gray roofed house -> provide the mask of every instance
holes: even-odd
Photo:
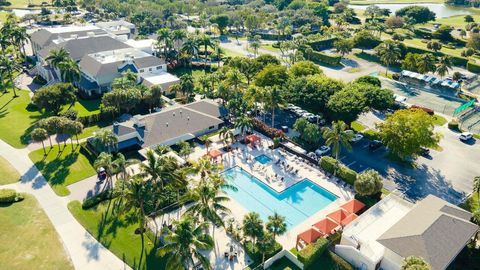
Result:
[[[136,29],[136,28],[135,24],[128,22],[124,20],[117,20],[115,21],[99,22],[95,25],[107,31],[116,35],[126,35],[129,37],[135,33]]]
[[[227,116],[228,112],[226,108],[222,106],[218,106],[218,105],[215,101],[208,99],[201,99],[203,100],[196,101],[189,104],[185,105],[185,107],[193,109],[197,111],[205,113],[214,116],[218,118],[223,118]]]
[[[463,248],[476,232],[479,227],[469,221],[472,214],[441,199],[432,195],[431,194],[417,204],[414,208],[382,235],[376,240],[381,244],[390,250],[402,257],[406,257],[414,255],[422,257],[431,264],[433,270],[447,269],[447,267]]]
[[[410,203],[391,193],[344,228],[340,244],[335,246],[335,252],[355,267],[360,269],[371,270],[381,269],[386,270],[399,270],[405,257],[412,256],[419,256],[425,259],[431,266],[433,270],[442,270],[447,268],[460,252],[472,238],[478,230],[478,226],[470,222],[471,215],[472,214],[437,197],[430,195],[415,204]]]
[[[126,48],[130,48],[130,46],[123,42],[112,37],[108,36],[95,36],[91,37],[86,37],[82,38],[70,39],[66,41],[46,47],[39,51],[38,54],[41,58],[45,59],[48,55],[52,49],[56,49],[63,48],[70,53],[70,56],[76,61],[80,61],[85,55],[97,52],[103,51],[116,50]]]
[[[137,115],[125,122],[117,123],[112,126],[112,130],[119,137],[119,150],[135,145],[139,146],[143,148],[158,145],[172,145],[182,141],[186,141],[203,135],[218,129],[224,122],[215,116],[192,109],[184,105],[167,108],[163,111],[145,115]],[[217,104],[216,107],[222,107]]]

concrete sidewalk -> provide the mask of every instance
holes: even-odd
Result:
[[[28,157],[29,149],[15,149],[0,139],[0,155],[8,160],[17,170],[22,175],[22,179],[19,183],[7,185],[8,187],[13,188],[21,192],[26,192],[34,195],[42,207],[52,223],[61,239],[67,252],[76,270],[107,270],[132,269],[101,244],[81,226],[68,210],[67,205],[69,201],[67,197],[60,197],[55,194],[44,178]]]

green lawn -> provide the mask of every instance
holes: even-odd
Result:
[[[428,50],[427,45],[428,44],[421,41],[423,40],[416,38],[412,39],[405,39],[404,42],[405,44],[410,46],[419,48],[423,49]],[[452,49],[444,47],[441,47],[443,48],[439,51],[445,54],[449,54],[454,56],[461,57],[461,53],[463,49],[460,48]]]
[[[447,122],[447,120],[443,117],[439,115],[433,115],[432,117],[434,121],[434,124],[438,126],[442,126],[446,124]]]
[[[0,236],[0,264],[2,269],[16,270],[24,269],[51,270],[53,269],[64,270],[74,269],[54,228],[34,197],[32,195],[24,194],[25,199],[23,201],[9,205],[4,205],[0,204]]]
[[[366,126],[365,126],[361,123],[357,121],[355,121],[351,123],[351,127],[353,131],[357,132],[361,132],[366,129]]]
[[[29,154],[30,159],[34,162],[37,167],[42,173],[53,189],[59,196],[67,196],[70,192],[66,187],[71,184],[91,176],[95,175],[96,172],[92,165],[93,161],[91,157],[87,157],[82,148],[75,144],[73,152],[72,151],[72,147],[69,142],[64,150],[62,146],[63,151],[59,154],[59,146],[54,146],[53,148],[47,147],[48,156],[45,159],[43,149],[39,149],[34,151]]]
[[[152,242],[149,237],[145,237],[145,253],[142,265],[138,268],[138,263],[141,251],[141,240],[140,236],[133,233],[137,227],[137,223],[133,223],[131,220],[121,217],[116,213],[112,214],[112,210],[114,207],[115,200],[109,207],[109,203],[105,202],[93,209],[83,210],[79,201],[74,201],[69,203],[68,207],[75,218],[98,240],[106,247],[120,258],[127,262],[131,266],[135,269],[140,269],[144,270],[153,269],[165,269],[164,260],[155,255],[155,249]]]
[[[261,47],[262,48],[266,50],[268,50],[274,52],[280,52],[282,51],[278,48],[272,46],[274,45],[270,44],[262,44]]]
[[[455,28],[459,28],[464,29],[467,24],[464,19],[465,15],[461,15],[459,16],[455,16],[444,18],[437,19],[435,22],[438,23],[455,27]],[[474,18],[475,22],[479,22],[480,20],[480,14],[472,14],[471,16]]]
[[[14,183],[20,180],[20,175],[18,172],[7,160],[2,157],[0,157],[0,185],[2,185]]]
[[[381,4],[392,4],[396,3],[397,4],[404,3],[408,4],[419,3],[444,3],[444,0],[354,0],[350,1],[350,4],[355,5],[362,5]]]
[[[33,4],[37,5],[41,5],[42,2],[44,2],[44,0],[8,0],[6,1],[11,3],[11,5],[7,7],[12,8],[23,8],[27,7],[30,2]],[[45,2],[50,3],[49,1],[45,1]]]
[[[64,106],[62,112],[67,111],[69,108],[78,112],[78,116],[86,116],[94,114],[100,113],[100,109],[101,99],[87,100],[81,99],[77,99],[79,100],[75,102],[74,106]]]
[[[26,90],[17,90],[18,97],[13,99],[13,91],[11,90],[5,94],[0,94],[0,138],[9,144],[16,148],[23,148],[28,144],[29,138],[29,134],[31,131],[31,125],[43,117],[42,114],[35,109],[29,107],[30,99],[28,93],[30,92]]]
[[[282,258],[274,262],[274,263],[270,268],[269,266],[268,270],[283,270],[287,269],[287,267],[292,270],[300,270],[300,268],[298,267],[287,258],[286,257],[282,257]]]

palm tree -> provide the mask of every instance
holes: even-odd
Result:
[[[228,202],[230,200],[228,196],[224,195],[221,189],[212,183],[200,182],[200,184],[189,192],[186,196],[189,200],[195,201],[195,204],[186,211],[191,214],[195,217],[201,217],[206,223],[206,221],[210,222],[213,226],[213,231],[216,226],[224,226],[224,222],[222,216],[231,212],[227,207],[223,205],[224,202]]]
[[[62,48],[58,49],[54,49],[50,50],[49,54],[46,58],[46,60],[50,62],[51,65],[55,68],[59,68],[60,63],[61,63],[70,58],[69,52],[64,49],[65,48]]]
[[[112,187],[112,179],[116,169],[115,170],[115,165],[112,154],[104,152],[101,152],[97,158],[94,163],[94,168],[98,171],[101,167],[105,170],[107,177],[107,183],[104,187],[104,190],[108,185],[108,187]]]
[[[207,59],[209,54],[208,53],[208,48],[213,48],[213,43],[210,37],[204,34],[199,38],[199,41],[202,46],[203,44],[204,50],[203,54],[204,56],[204,69],[206,69],[207,63]]]
[[[178,29],[173,31],[171,37],[174,42],[174,46],[176,50],[179,50],[179,43],[183,41],[187,36],[186,32],[184,30]]]
[[[228,86],[233,86],[235,91],[237,91],[239,87],[243,82],[244,76],[238,69],[234,68],[233,68],[229,71],[227,72],[226,77],[226,82]]]
[[[439,75],[443,78],[447,73],[448,75],[449,70],[452,69],[452,60],[450,56],[445,55],[445,56],[440,57],[440,58],[436,67],[436,71],[438,75]]]
[[[107,152],[111,152],[118,148],[118,138],[113,132],[111,129],[103,129],[95,133],[92,143],[97,149],[98,150],[106,150]]]
[[[163,44],[163,52],[165,59],[165,61],[167,61],[168,53],[168,48],[171,38],[172,34],[170,29],[166,28],[162,28],[157,31],[158,38],[157,36],[157,39],[160,44],[164,43]]]
[[[476,176],[475,178],[474,176],[473,183],[473,192],[476,192],[478,197],[480,198],[480,176]]]
[[[114,161],[115,172],[117,176],[117,180],[120,173],[123,180],[127,180],[130,176],[127,169],[130,166],[134,164],[138,164],[140,161],[136,159],[126,159],[124,155],[122,153],[118,153],[115,160]]]
[[[429,53],[425,53],[427,54],[421,54],[418,60],[417,65],[417,71],[422,74],[424,74],[430,72],[434,72],[436,69],[436,59],[434,55]]]
[[[146,153],[146,161],[141,163],[140,164],[140,171],[141,171],[140,175],[143,177],[149,177],[149,181],[150,181],[158,185],[162,191],[166,184],[167,180],[166,174],[171,172],[164,166],[169,166],[170,168],[171,164],[163,164],[164,159],[161,158],[156,155],[155,152],[149,149]]]
[[[44,143],[44,140],[48,138],[48,134],[46,130],[42,128],[35,128],[31,133],[31,135],[32,139],[36,142],[41,142],[44,152],[44,156],[46,156],[46,151]]]
[[[234,133],[233,133],[231,129],[225,126],[226,127],[222,127],[219,132],[219,137],[226,146],[228,146],[228,143],[229,141],[233,143],[235,139]]]
[[[193,268],[196,263],[195,259],[202,265],[203,269],[210,270],[211,266],[208,258],[203,255],[200,251],[208,251],[212,250],[214,246],[214,242],[211,236],[204,233],[205,229],[208,228],[208,224],[202,223],[196,224],[189,215],[185,216],[179,221],[174,222],[174,226],[175,230],[169,230],[167,235],[165,237],[167,244],[164,246],[158,249],[158,255],[167,259],[166,270],[176,270],[181,269],[188,270]]]
[[[254,53],[254,58],[256,58],[258,53],[258,49],[259,49],[261,45],[260,41],[253,41],[250,43],[250,47],[253,49]]]
[[[194,57],[198,60],[199,43],[196,37],[192,36],[194,37],[188,37],[183,44],[182,47],[181,51],[188,55],[189,55],[189,61],[187,62],[191,62],[191,58]]]
[[[275,240],[274,236],[269,232],[263,232],[261,236],[256,244],[256,246],[258,250],[262,255],[262,264],[264,264],[265,260],[266,254],[271,253],[275,248],[276,243]]]
[[[192,164],[188,169],[189,172],[194,174],[199,175],[202,180],[205,180],[210,176],[217,173],[221,170],[221,165],[214,163],[209,159],[205,158],[201,158],[196,161],[192,161]]]
[[[6,55],[0,55],[0,70],[2,74],[5,74],[14,92],[14,98],[18,97],[17,93],[16,92],[16,88],[13,77],[13,73],[16,68],[15,61]]]
[[[480,226],[480,209],[478,209],[472,213],[472,220],[476,225]],[[476,243],[480,234],[480,231],[477,231],[474,237],[473,242],[474,243]]]
[[[287,225],[285,221],[285,217],[280,215],[276,212],[275,211],[273,215],[268,217],[268,221],[266,225],[267,230],[272,233],[273,238],[275,241],[276,236],[281,235],[285,233],[287,229]]]
[[[146,205],[149,198],[151,196],[150,189],[147,182],[144,182],[142,176],[136,175],[131,178],[127,183],[126,188],[120,196],[122,204],[121,203],[120,214],[128,214],[129,218],[135,218],[139,224],[139,228],[135,231],[140,234],[141,238],[141,253],[138,265],[142,265],[142,261],[144,252],[144,234],[146,230]]]
[[[77,62],[70,58],[67,58],[66,60],[60,63],[59,63],[58,67],[60,71],[61,77],[64,82],[68,82],[70,83],[77,82],[80,80],[80,76],[81,72],[80,73],[80,68]]]
[[[279,108],[279,105],[283,104],[283,102],[284,102],[279,89],[277,88],[279,87],[273,87],[271,88],[266,88],[266,107],[271,109],[272,111],[272,128],[274,128],[275,112],[275,110]]]
[[[243,140],[245,140],[246,136],[246,131],[251,129],[252,127],[253,129],[253,122],[251,118],[245,115],[243,115],[241,116],[235,120],[234,127],[240,129],[240,131],[242,134]]]
[[[332,147],[332,152],[335,156],[338,163],[338,158],[342,147],[346,148],[349,152],[351,149],[351,140],[353,137],[353,130],[347,130],[347,125],[342,121],[338,121],[336,122],[332,122],[332,128],[327,127],[323,128],[322,133],[323,131],[323,137],[325,140],[325,144]]]
[[[401,57],[401,51],[399,46],[398,43],[394,42],[395,41],[386,40],[375,48],[376,51],[382,62],[387,66],[386,71],[387,75],[388,71],[389,66],[397,62]]]
[[[252,212],[251,212],[246,215],[245,216],[243,220],[243,226],[242,228],[244,236],[249,237],[252,239],[254,245],[256,243],[256,239],[262,235],[263,233],[263,223],[258,213]]]
[[[22,53],[23,56],[25,56],[25,50],[24,46],[25,44],[28,40],[28,34],[26,33],[26,29],[25,27],[15,26],[13,29],[11,34],[14,40],[15,45],[17,46],[17,50]]]

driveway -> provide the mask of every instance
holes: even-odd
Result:
[[[107,188],[111,188],[111,185],[105,180],[99,183],[97,175],[95,175],[72,184],[67,187],[70,192],[69,199],[73,201],[73,200],[77,200],[82,202],[86,199],[96,195]]]

